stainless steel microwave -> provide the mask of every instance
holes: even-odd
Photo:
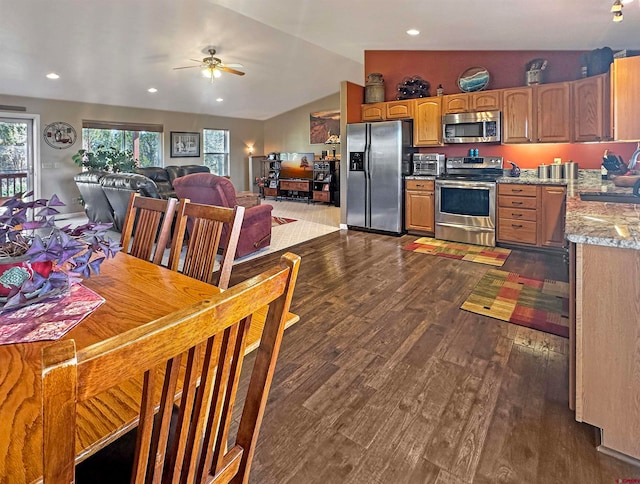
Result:
[[[501,111],[486,111],[484,112],[463,113],[449,114],[442,116],[443,128],[443,143],[493,143],[501,141]]]

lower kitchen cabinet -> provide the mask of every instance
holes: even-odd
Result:
[[[570,328],[570,407],[575,409],[576,421],[588,423],[601,429],[599,451],[619,458],[627,456],[640,460],[640,326],[638,322],[638,295],[640,291],[640,250],[587,244],[571,244],[570,248],[570,283],[571,287]]]
[[[496,238],[498,242],[536,247],[560,248],[564,247],[564,230],[566,190],[565,186],[547,185],[513,184],[498,184],[498,218]]]
[[[435,209],[435,182],[432,180],[406,180],[405,205],[405,229],[409,232],[429,235],[433,235],[435,230],[435,219],[434,215]]]
[[[539,187],[541,204],[541,219],[539,222],[540,245],[546,247],[564,247],[565,243],[565,212],[566,188],[563,186],[550,186],[544,185]]]

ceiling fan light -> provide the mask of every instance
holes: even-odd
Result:
[[[216,78],[220,78],[222,74],[221,73],[219,70],[214,68],[213,71],[213,76]]]
[[[208,68],[203,68],[201,72],[203,77],[210,79],[212,78],[212,73],[210,69]]]
[[[622,4],[621,0],[615,0],[612,5],[610,11],[612,13],[621,12],[622,8]]]
[[[613,20],[615,22],[621,22],[623,19],[623,15],[621,11],[619,11],[614,13]]]

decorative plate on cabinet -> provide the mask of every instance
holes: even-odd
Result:
[[[463,72],[458,79],[458,85],[462,92],[473,92],[482,90],[486,88],[490,79],[490,75],[487,69],[483,67],[471,67]]]

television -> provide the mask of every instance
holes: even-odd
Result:
[[[314,153],[281,153],[280,155],[281,163],[279,175],[279,179],[313,179],[313,164],[315,157]]]

